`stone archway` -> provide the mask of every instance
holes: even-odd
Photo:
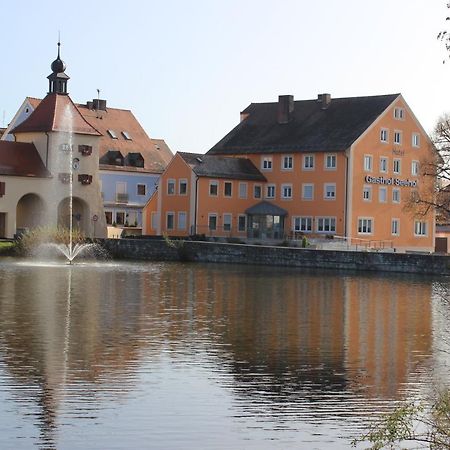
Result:
[[[46,212],[46,205],[43,199],[38,194],[30,193],[21,197],[17,204],[16,211],[16,232],[19,234],[26,231],[46,224],[47,213]]]
[[[83,200],[77,197],[73,197],[72,208],[73,229],[77,229],[87,236],[89,235],[89,207],[87,203]],[[70,198],[65,198],[59,203],[58,208],[58,226],[62,226],[68,228],[70,227]]]

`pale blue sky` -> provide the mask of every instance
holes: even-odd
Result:
[[[435,37],[448,24],[444,19],[450,12],[446,7],[446,0],[277,0],[191,0],[187,1],[119,0],[79,0],[65,3],[46,0],[25,0],[21,2],[10,2],[4,10],[0,31],[2,46],[0,117],[7,124],[26,96],[44,97],[48,88],[47,76],[57,51],[58,30],[61,30],[61,55],[66,64],[71,98],[78,103],[96,97],[98,87],[109,106],[132,110],[150,136],[165,139],[173,151],[205,152],[239,122],[239,114],[249,103],[276,101],[279,94],[293,94],[295,99],[315,98],[318,93],[327,92],[336,97],[384,94],[401,92],[427,131],[431,130],[437,117],[450,109],[450,63],[441,64],[446,55],[442,44]]]

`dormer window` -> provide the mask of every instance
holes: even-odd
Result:
[[[125,139],[131,141],[132,139],[130,135],[127,131],[122,131],[122,134]]]
[[[107,131],[111,138],[114,139],[118,139],[118,137],[114,130],[110,129],[107,130]]]

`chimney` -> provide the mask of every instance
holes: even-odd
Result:
[[[283,124],[288,123],[291,119],[292,112],[294,111],[294,99],[293,95],[280,95],[278,101],[278,123]]]
[[[317,102],[321,104],[321,108],[322,110],[326,110],[329,106],[331,102],[331,95],[327,93],[323,93],[325,94],[318,94]]]
[[[96,110],[106,111],[106,100],[98,99],[93,99],[92,106],[93,104],[93,109]]]

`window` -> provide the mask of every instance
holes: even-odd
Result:
[[[419,161],[412,161],[411,166],[411,174],[414,176],[418,176],[419,174]]]
[[[122,131],[121,134],[122,132],[123,137],[127,140],[131,141],[132,139],[130,134],[126,131]]]
[[[370,155],[364,155],[364,170],[367,171],[372,171],[372,156]]]
[[[208,217],[208,227],[210,231],[215,231],[217,228],[217,215],[215,214],[209,214]]]
[[[398,219],[392,219],[391,222],[391,233],[393,236],[397,236],[401,233],[399,233],[400,225],[400,220]]]
[[[328,200],[334,200],[336,197],[336,187],[335,183],[328,183],[324,184],[324,198]]]
[[[187,193],[187,180],[185,179],[180,179],[179,182],[179,195],[186,195]]]
[[[412,146],[416,148],[419,148],[420,146],[420,134],[416,133],[413,133],[412,136]]]
[[[247,190],[248,186],[247,183],[242,182],[240,183],[239,184],[239,198],[246,199],[247,197]]]
[[[266,198],[275,198],[275,185],[271,184],[270,184],[266,186]]]
[[[268,171],[272,170],[272,157],[263,157],[261,166],[262,170],[264,170]]]
[[[395,203],[400,203],[400,190],[397,188],[393,188],[392,193],[392,202]]]
[[[112,211],[105,211],[105,215],[106,223],[107,225],[111,225],[112,223]]]
[[[313,200],[314,194],[314,185],[312,184],[302,184],[302,199],[305,200]]]
[[[181,230],[185,230],[186,228],[186,220],[187,216],[186,212],[178,212],[178,229]]]
[[[427,223],[423,221],[420,221],[416,220],[414,226],[414,232],[416,236],[426,236],[427,234]]]
[[[260,185],[254,185],[253,194],[253,195],[255,199],[260,199],[262,196],[262,186]]]
[[[170,195],[174,195],[175,193],[175,180],[173,179],[169,179],[167,183],[167,194]]]
[[[334,217],[318,217],[317,222],[317,231],[320,232],[335,232],[336,230],[336,218]]]
[[[117,211],[116,214],[115,221],[117,225],[124,225],[125,223],[125,212],[123,211]]]
[[[146,194],[146,185],[144,184],[137,184],[137,195],[145,196]]]
[[[394,174],[400,174],[401,170],[401,160],[399,159],[394,159],[393,162],[393,170]]]
[[[166,216],[166,229],[169,230],[173,230],[174,228],[174,213],[172,212],[168,212]]]
[[[285,170],[292,170],[293,168],[293,156],[289,155],[285,155],[282,159],[282,169]]]
[[[400,131],[395,131],[394,134],[394,143],[400,145],[402,142],[402,132]]]
[[[363,200],[366,201],[371,201],[372,199],[372,187],[367,185],[364,185],[363,190]]]
[[[293,217],[293,231],[302,232],[312,232],[312,224],[313,220],[312,217]]]
[[[304,155],[303,158],[303,169],[308,170],[313,170],[314,168],[314,155]]]
[[[223,231],[231,231],[232,217],[232,215],[228,213],[224,213],[223,216]]]
[[[399,107],[396,107],[394,110],[394,118],[398,120],[404,120],[405,112],[404,114],[404,109]]]
[[[386,173],[388,170],[388,159],[385,157],[381,157],[380,160],[380,166],[379,168],[380,172]]]
[[[212,196],[217,196],[218,194],[218,182],[216,181],[210,181],[209,188],[209,195]]]
[[[159,216],[157,212],[152,212],[151,215],[151,228],[154,230],[156,230],[158,227]]]
[[[246,225],[247,219],[245,215],[239,215],[238,218],[238,231],[241,232],[245,232],[246,230]]]
[[[388,141],[388,129],[382,128],[380,131],[380,141],[383,143],[387,143]]]
[[[381,187],[380,185],[379,190],[379,202],[382,203],[386,203],[387,201],[387,188],[385,187]]]
[[[359,218],[358,221],[358,233],[361,234],[372,234],[373,230],[373,219],[371,218]]]
[[[116,182],[116,202],[122,203],[126,203],[128,202],[127,183],[125,182]]]
[[[107,131],[109,135],[112,139],[118,139],[118,137],[115,132],[116,131],[110,130],[112,129],[108,129]]]
[[[225,182],[224,185],[224,196],[227,197],[231,197],[232,195],[232,182]]]
[[[337,166],[337,158],[336,154],[326,154],[325,157],[325,169],[328,170],[335,170]]]
[[[292,199],[292,185],[290,184],[283,184],[282,187],[282,199]]]

